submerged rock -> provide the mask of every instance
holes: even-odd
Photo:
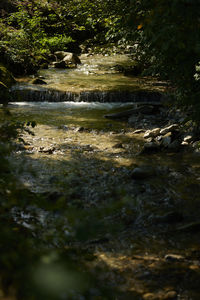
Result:
[[[130,125],[135,125],[138,121],[138,116],[137,115],[133,115],[129,117],[128,122]]]
[[[171,144],[172,140],[171,136],[165,136],[161,139],[161,143],[163,147],[167,147]]]
[[[143,145],[143,149],[141,150],[140,154],[147,154],[154,153],[160,150],[161,148],[159,144],[155,142],[151,141],[153,142],[148,142]]]
[[[66,65],[64,61],[60,61],[58,62],[54,62],[53,61],[52,66],[56,68],[62,68],[60,69],[65,68],[66,68]]]
[[[173,141],[173,142],[168,145],[168,148],[170,151],[177,152],[180,150],[181,145],[180,141],[176,140]]]
[[[152,176],[156,175],[156,169],[151,166],[146,165],[138,167],[137,167],[132,171],[131,176],[134,179],[145,179]]]
[[[32,80],[31,83],[34,84],[38,84],[43,85],[47,84],[43,79],[39,78],[36,78]]]
[[[192,222],[185,225],[179,227],[178,230],[179,231],[195,232],[199,232],[200,230],[200,221],[195,221],[197,222]]]
[[[170,223],[168,224],[173,223],[177,223],[183,220],[183,216],[182,214],[178,212],[172,212],[174,211],[170,212],[169,212],[161,216],[156,216],[154,222],[157,223]]]

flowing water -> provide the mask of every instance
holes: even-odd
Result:
[[[133,129],[125,122],[106,119],[103,115],[132,108],[135,101],[160,101],[165,85],[151,79],[128,77],[116,72],[115,64],[128,64],[127,57],[104,57],[82,58],[83,65],[75,70],[42,70],[40,73],[48,84],[44,87],[40,86],[33,87],[28,80],[19,83],[15,88],[21,101],[11,103],[10,110],[16,120],[36,121],[37,125],[33,130],[35,136],[24,135],[25,144],[14,156],[14,162],[21,182],[34,193],[46,194],[48,201],[59,202],[63,197],[66,204],[66,211],[58,214],[59,218],[68,218],[70,211],[79,210],[78,219],[85,210],[90,215],[90,222],[86,224],[83,216],[83,225],[77,231],[83,241],[84,248],[94,252],[96,258],[91,262],[86,259],[85,266],[91,273],[98,269],[96,276],[101,285],[107,282],[110,289],[119,291],[115,299],[161,299],[198,300],[200,296],[199,282],[200,270],[199,218],[200,208],[200,159],[197,153],[161,153],[146,155],[139,154],[144,144],[143,133],[135,134]],[[152,176],[138,180],[133,179],[131,174],[134,168],[142,165],[155,168],[158,172]],[[18,223],[20,218],[26,227],[35,226],[31,222],[32,211],[30,206],[25,213],[13,212]],[[53,226],[52,215],[39,211],[37,219],[42,224],[44,232]],[[73,240],[72,229],[69,224],[65,224],[66,240],[61,242],[55,231],[55,245],[59,246]],[[61,95],[73,95],[73,102],[59,102]],[[79,97],[82,93],[91,95],[89,101],[82,102],[83,98]],[[105,102],[109,93],[110,101],[114,96],[122,101]],[[46,102],[48,93],[55,98],[53,102]],[[37,98],[38,102],[31,102],[23,97]],[[95,294],[94,299],[110,299]],[[104,225],[99,230],[99,223]],[[45,101],[41,102],[42,96]],[[24,90],[28,91],[25,95]]]
[[[109,57],[97,56],[99,55],[91,57],[81,57],[82,64],[75,69],[60,69],[50,68],[46,70],[40,70],[37,75],[43,77],[47,85],[34,85],[30,83],[32,79],[31,77],[21,78],[18,85],[17,83],[12,89],[13,97],[19,101],[35,101],[62,102],[66,101],[87,102],[125,102],[144,101],[147,97],[152,100],[160,100],[162,93],[165,89],[166,83],[158,81],[150,77],[136,77],[129,75],[125,76],[122,72],[117,71],[118,69],[125,68],[134,63],[126,56],[118,55]]]

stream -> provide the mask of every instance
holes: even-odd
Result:
[[[13,218],[27,228],[34,231],[35,222],[41,224],[40,236],[44,241],[50,230],[54,237],[51,243],[55,247],[66,247],[72,245],[94,255],[92,261],[83,253],[84,265],[90,275],[95,276],[98,286],[104,286],[113,296],[105,296],[99,288],[90,288],[89,296],[74,299],[129,299],[160,300],[164,299],[199,300],[200,258],[199,222],[200,204],[200,155],[192,152],[163,152],[148,154],[141,153],[144,143],[143,132],[135,133],[135,128],[125,120],[115,120],[104,118],[105,115],[137,107],[137,103],[143,101],[162,101],[166,85],[151,78],[142,78],[124,75],[116,70],[116,65],[124,66],[131,63],[126,56],[106,57],[98,56],[90,57],[82,56],[82,65],[74,70],[57,70],[52,68],[40,71],[39,75],[48,83],[44,86],[30,84],[31,78],[21,78],[13,89],[13,97],[18,101],[13,101],[9,108],[14,118],[21,121],[35,121],[38,125],[33,129],[34,135],[24,134],[25,144],[21,146],[11,159],[16,168],[21,184],[33,192],[41,194],[54,205],[61,203],[64,208],[55,212],[49,212],[29,205],[24,212],[18,210],[17,205],[13,210]],[[153,171],[147,176],[135,179],[132,174],[135,168],[146,168]],[[73,216],[83,221],[82,225],[77,225],[75,220],[68,222],[75,209],[78,214]],[[56,230],[55,220],[61,224],[59,228],[65,233],[61,236]],[[74,240],[74,227],[80,242]]]

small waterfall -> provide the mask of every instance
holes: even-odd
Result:
[[[158,92],[142,91],[130,92],[132,91],[83,91],[79,93],[63,91],[55,90],[56,89],[47,88],[39,86],[35,86],[28,84],[18,84],[14,86],[10,90],[12,102],[99,102],[103,103],[108,102],[136,102],[151,101],[158,102],[162,100],[163,94]]]

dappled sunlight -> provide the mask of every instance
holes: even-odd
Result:
[[[130,67],[134,65],[134,61],[125,55],[117,55],[106,57],[102,55],[95,55],[91,57],[81,57],[82,64],[76,69],[60,69],[50,68],[46,70],[40,70],[38,75],[44,77],[47,84],[45,87],[39,87],[44,90],[47,88],[58,90],[58,91],[79,93],[85,91],[129,91],[133,92],[144,91],[164,92],[166,88],[166,82],[158,82],[158,80],[152,77],[144,77],[126,76],[121,72],[117,71],[117,67],[124,68]],[[19,82],[30,82],[33,77],[20,79]],[[37,87],[31,85],[27,88],[33,89],[37,89]],[[22,87],[26,89],[26,85]]]
[[[193,293],[190,286],[194,286],[198,293],[198,281],[200,268],[195,255],[199,255],[198,234],[182,231],[185,225],[182,215],[186,215],[189,221],[191,217],[198,218],[199,206],[199,188],[197,180],[200,171],[197,157],[189,153],[159,153],[148,155],[139,155],[144,142],[143,133],[134,134],[132,129],[126,123],[105,119],[104,114],[109,112],[124,110],[124,107],[108,107],[87,109],[87,105],[77,108],[72,106],[65,111],[62,105],[57,109],[52,106],[51,110],[36,104],[32,107],[20,105],[12,107],[11,111],[15,120],[35,120],[39,123],[32,130],[35,135],[23,134],[24,143],[18,151],[12,154],[11,159],[23,188],[28,188],[35,196],[37,192],[41,196],[39,209],[35,198],[33,206],[29,205],[21,211],[17,207],[12,212],[16,224],[32,231],[43,241],[50,241],[51,246],[61,248],[67,251],[71,248],[74,257],[78,256],[78,266],[81,264],[89,279],[93,278],[94,291],[89,292],[102,295],[96,286],[101,286],[104,294],[115,293],[123,299],[162,299],[174,299],[185,285],[188,294]],[[56,263],[41,263],[36,266],[33,280],[37,289],[46,294],[69,294],[78,281],[77,293],[85,293],[91,286],[76,265],[71,269]],[[135,179],[132,175],[134,168],[143,165],[151,166],[159,172],[145,179]],[[171,253],[178,256],[171,261],[165,256]],[[35,223],[41,229],[35,233]],[[178,262],[179,256],[184,257]]]

